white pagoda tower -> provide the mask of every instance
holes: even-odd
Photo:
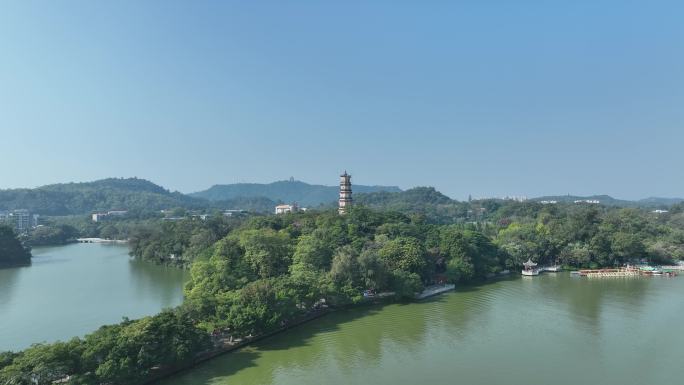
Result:
[[[345,214],[352,205],[351,175],[350,175],[345,171],[340,177],[339,209],[338,210],[341,215]]]

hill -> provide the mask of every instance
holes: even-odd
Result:
[[[302,206],[313,207],[334,202],[338,199],[339,187],[335,186],[314,185],[299,181],[278,181],[268,184],[246,183],[215,185],[206,190],[190,194],[193,197],[206,199],[212,201],[221,201],[241,198],[264,197],[276,202],[296,202]],[[397,186],[375,186],[353,185],[354,194],[378,192],[401,192]]]
[[[651,197],[640,200],[636,202],[645,206],[670,206],[684,202],[684,198],[672,198],[655,197]]]
[[[135,178],[109,178],[91,182],[58,184],[48,185],[32,189],[14,189],[0,190],[0,210],[25,209],[43,215],[68,215],[85,214],[95,211],[119,209],[137,211],[151,211],[174,207],[197,208],[208,206],[207,202],[200,199],[189,197],[178,192],[171,192],[147,180]]]
[[[570,195],[563,195],[561,196],[547,196],[530,199],[533,201],[547,201],[568,202],[572,202],[580,200],[597,200],[601,204],[606,206],[629,207],[656,208],[665,208],[684,201],[682,198],[669,198],[651,197],[634,201],[617,199],[607,195],[578,196]]]
[[[383,192],[364,193],[356,195],[354,199],[357,204],[380,210],[388,210],[397,211],[408,214],[417,214],[424,215],[429,221],[439,223],[450,223],[465,220],[468,216],[469,204],[464,202],[459,202],[448,197],[432,187],[416,187],[405,191],[393,192]]]

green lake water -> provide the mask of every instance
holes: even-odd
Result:
[[[464,289],[432,299],[427,302],[340,311],[233,353],[229,353],[160,383],[164,385],[241,385],[370,384],[387,385],[416,384],[552,384],[671,385],[684,383],[684,277],[670,278],[590,279],[550,273],[538,277],[516,278]]]
[[[172,307],[181,303],[183,298],[182,287],[189,274],[180,269],[161,266],[129,258],[127,245],[97,244],[71,244],[66,246],[33,248],[32,266],[18,268],[0,269],[0,351],[22,349],[35,342],[65,340],[92,332],[102,325],[120,322],[124,316],[134,318],[155,314],[165,307]]]

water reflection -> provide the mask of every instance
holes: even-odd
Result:
[[[126,245],[88,244],[72,244],[67,246],[33,248],[33,264],[29,267],[5,269],[0,270],[0,351],[22,349],[34,342],[64,340],[76,336],[81,336],[96,329],[101,325],[119,322],[123,316],[136,318],[157,313],[161,308],[174,306],[182,302],[182,287],[186,274],[181,270],[131,260]]]
[[[565,303],[566,307],[563,312],[584,329],[596,333],[600,333],[601,329],[602,314],[609,305],[611,309],[625,309],[624,316],[629,317],[641,312],[649,296],[649,285],[652,281],[647,278],[626,278],[590,279],[582,277],[573,278],[567,275],[561,275],[557,277],[549,277],[539,282],[540,288],[546,298],[554,303],[547,304],[547,308],[555,307],[555,303]]]
[[[670,297],[678,292],[671,285],[684,289],[684,280],[598,280],[574,279],[565,274],[549,275],[527,280],[518,278],[463,288],[453,293],[420,303],[339,311],[235,353],[227,354],[162,383],[166,385],[207,384],[345,384],[363,382],[377,384],[452,383],[456,380],[470,384],[508,383],[513,384],[543,383],[576,384],[577,367],[589,378],[603,378],[605,384],[646,383],[648,378],[659,378],[658,384],[669,384],[682,370],[674,363],[684,344],[684,337],[662,338],[645,330],[651,324],[666,330],[684,316],[684,306],[672,306]],[[660,348],[646,349],[650,341],[657,341]],[[657,354],[659,350],[668,351],[668,357]],[[609,377],[602,377],[607,371],[616,375]],[[684,299],[678,299],[676,304],[684,304]]]
[[[183,296],[182,285],[177,284],[180,282],[185,283],[189,278],[189,271],[178,268],[159,265],[134,258],[130,258],[128,265],[129,269],[128,279],[138,296],[145,296],[154,295],[164,307],[170,307],[178,304],[178,298]]]
[[[15,267],[11,268],[6,268],[0,269],[0,314],[6,314],[7,309],[4,307],[9,304],[12,299],[12,294],[15,289],[17,285],[17,281],[23,269],[26,269],[30,267]]]
[[[389,305],[384,307],[369,307],[337,311],[327,316],[256,344],[237,353],[229,353],[204,364],[163,384],[169,385],[200,384],[276,384],[280,382],[279,377],[285,374],[290,379],[316,372],[323,366],[341,376],[348,376],[363,368],[380,366],[386,354],[394,358],[400,355],[402,360],[409,360],[429,347],[429,341],[433,338],[457,341],[459,335],[466,334],[469,326],[490,308],[491,298],[474,286],[449,296],[442,296],[422,303]],[[473,293],[478,306],[472,307]]]

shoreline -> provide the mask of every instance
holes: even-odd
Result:
[[[30,259],[27,262],[23,263],[4,263],[0,264],[0,269],[7,269],[12,268],[27,267],[32,265],[32,263]]]
[[[330,314],[340,309],[353,308],[357,308],[367,306],[384,306],[398,301],[395,296],[370,298],[357,304],[349,305],[336,308],[327,308],[317,311],[298,319],[287,325],[267,333],[261,335],[243,339],[237,343],[200,353],[190,362],[185,363],[172,368],[161,369],[149,379],[138,384],[143,385],[153,384],[173,376],[192,369],[217,357],[234,352],[258,342],[295,328]],[[426,299],[435,297],[455,290],[455,284],[448,285],[440,285],[440,290],[435,291],[427,288],[413,299],[405,303],[419,303]]]
[[[284,332],[325,316],[335,311],[335,309],[325,309],[320,311],[310,314],[276,330],[257,336],[242,339],[240,342],[208,351],[200,353],[190,362],[173,367],[161,369],[150,378],[138,384],[143,385],[153,384],[173,376],[189,370],[201,364],[223,355],[228,354],[246,347],[252,344]]]
[[[97,238],[77,238],[74,242],[81,243],[117,243],[124,244],[129,242],[129,240],[128,239],[122,240],[115,239]]]

